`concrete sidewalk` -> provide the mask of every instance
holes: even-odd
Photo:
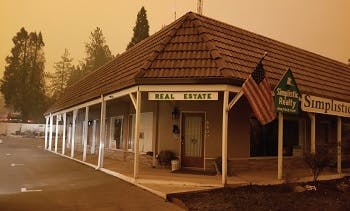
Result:
[[[100,169],[100,170],[144,189],[166,199],[169,194],[189,192],[213,189],[224,187],[221,183],[221,175],[215,175],[211,176],[203,174],[179,173],[174,173],[165,168],[155,168],[140,165],[139,175],[137,179],[133,179],[133,163],[130,161],[122,161],[105,157],[104,160],[104,167]],[[253,170],[249,169],[239,169],[232,175],[228,177],[227,186],[236,187],[251,184],[266,185],[286,183],[286,180],[277,180],[277,170]],[[287,176],[287,182],[301,182],[312,181],[312,177],[310,169],[293,169]],[[87,155],[86,163],[82,161],[82,152],[75,152],[75,159],[65,155],[65,157],[90,166],[96,169],[97,159],[97,155]],[[321,180],[335,179],[350,175],[350,169],[343,169],[343,174],[337,174],[333,168],[322,173],[319,178]]]

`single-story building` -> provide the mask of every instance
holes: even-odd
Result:
[[[242,97],[232,106],[232,101],[265,52],[267,52],[263,65],[273,90],[287,69],[291,68],[301,94],[302,111],[295,115],[284,114],[283,157],[300,157],[305,152],[313,151],[319,145],[338,143],[335,152],[338,172],[341,173],[341,162],[350,152],[349,146],[350,140],[350,96],[350,67],[342,63],[221,22],[204,16],[189,12],[177,20],[118,56],[108,63],[92,72],[67,89],[63,95],[46,113],[46,126],[45,149],[57,151],[58,136],[52,138],[56,125],[63,124],[62,145],[62,153],[74,157],[76,152],[82,152],[84,161],[89,153],[98,155],[97,168],[102,168],[104,157],[133,160],[133,177],[138,178],[140,160],[145,155],[152,156],[148,161],[152,167],[159,165],[155,157],[162,151],[169,150],[177,156],[181,168],[209,170],[214,168],[213,161],[222,156],[222,183],[227,184],[228,160],[237,165],[247,159],[263,159],[267,157],[278,157],[278,127],[277,120],[264,126],[257,121],[246,98]]]

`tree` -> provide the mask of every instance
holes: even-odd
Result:
[[[148,23],[146,11],[144,7],[142,7],[138,13],[137,16],[136,24],[133,30],[134,33],[132,38],[127,47],[127,49],[131,48],[132,47],[136,44],[149,36],[149,23]]]
[[[12,39],[14,46],[11,50],[11,55],[6,57],[6,64],[3,78],[1,82],[0,90],[3,94],[5,98],[5,102],[6,106],[16,111],[20,112],[24,120],[31,119],[37,120],[42,118],[42,113],[46,108],[46,98],[44,89],[45,85],[44,74],[44,67],[45,59],[43,50],[44,44],[41,32],[38,33],[34,32],[29,33],[22,27],[18,33]]]
[[[69,86],[73,84],[83,77],[86,72],[87,71],[84,71],[85,68],[83,63],[79,64],[81,65],[73,66],[73,67],[70,74],[69,78],[67,82],[67,86]]]
[[[90,35],[90,42],[85,44],[86,53],[85,64],[85,70],[88,72],[94,70],[103,65],[112,59],[113,57],[109,48],[107,44],[104,36],[101,29],[98,26]]]
[[[70,85],[81,79],[84,75],[98,68],[106,63],[112,59],[113,59],[113,56],[107,44],[104,36],[101,29],[98,26],[90,35],[90,42],[85,44],[85,48],[86,56],[83,62],[80,62],[80,64],[72,69],[71,74],[68,80],[68,85]]]
[[[68,80],[70,76],[74,66],[72,64],[73,59],[70,57],[69,52],[67,49],[65,49],[60,61],[56,62],[54,66],[55,70],[54,74],[50,76],[51,83],[51,87],[52,97],[54,101],[58,99],[63,93],[68,84]]]

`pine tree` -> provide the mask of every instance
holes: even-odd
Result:
[[[60,61],[56,62],[54,66],[55,70],[55,72],[51,77],[50,76],[52,97],[54,101],[58,99],[63,93],[68,84],[68,80],[70,76],[73,69],[73,67],[72,63],[73,59],[70,57],[69,52],[67,49],[65,49]]]
[[[2,92],[5,98],[5,102],[6,106],[20,112],[24,120],[30,119],[34,119],[36,120],[42,118],[42,113],[46,108],[46,98],[44,89],[45,85],[44,76],[44,67],[45,59],[43,50],[44,44],[42,34],[34,32],[28,33],[23,27],[20,30],[12,40],[15,46],[11,50],[11,55],[6,57],[6,64],[3,78],[1,81],[0,91]]]
[[[87,71],[84,71],[85,68],[83,63],[80,64],[76,66],[73,66],[68,80],[67,82],[67,86],[69,86],[73,84],[82,78],[86,72]]]
[[[90,35],[90,42],[85,44],[86,52],[85,64],[85,68],[87,72],[94,70],[103,65],[112,59],[113,57],[109,48],[107,44],[104,36],[101,29],[98,26]]]
[[[90,42],[85,44],[85,48],[86,56],[83,62],[80,62],[80,64],[72,69],[71,74],[68,80],[68,85],[71,85],[82,78],[84,75],[90,72],[95,70],[101,66],[105,64],[112,59],[113,59],[113,55],[112,55],[108,45],[107,46],[106,41],[101,29],[98,26],[90,35]]]
[[[149,23],[148,23],[146,11],[144,7],[142,7],[138,13],[137,16],[136,24],[133,30],[134,33],[132,38],[127,47],[127,49],[131,48],[132,47],[136,44],[149,36]]]

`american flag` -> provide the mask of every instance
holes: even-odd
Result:
[[[265,75],[265,70],[264,72],[262,61],[260,61],[257,65],[255,69],[249,77],[242,86],[242,90],[244,94],[248,100],[253,111],[256,117],[261,124],[264,125],[272,121],[276,118],[276,110],[273,99],[270,86]]]

